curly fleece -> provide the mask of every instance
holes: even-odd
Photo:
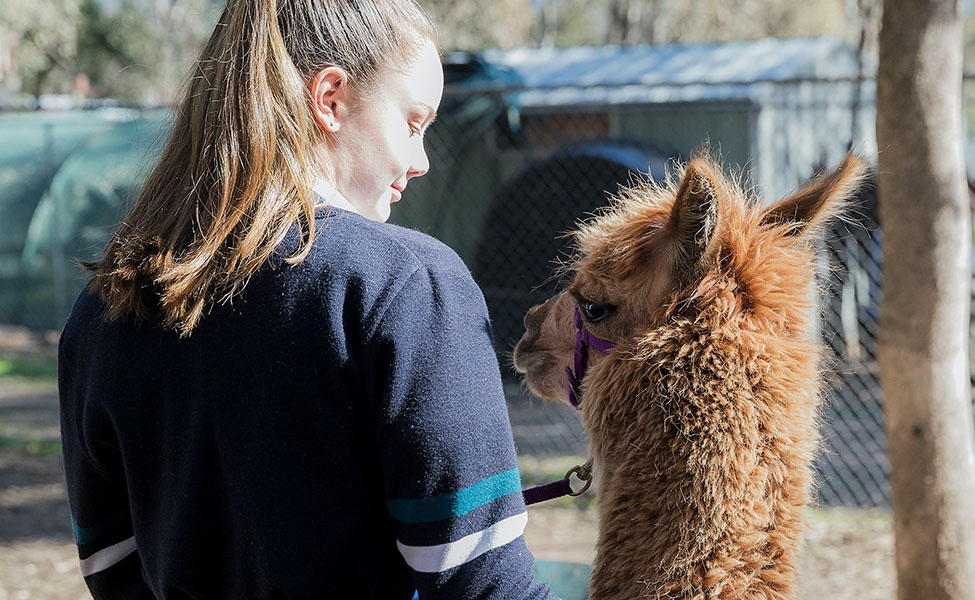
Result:
[[[638,294],[646,285],[647,251],[670,253],[674,267],[672,290],[648,320],[652,325],[593,366],[583,384],[583,417],[600,477],[598,545],[590,589],[592,600],[644,598],[710,600],[795,598],[799,542],[803,529],[803,507],[810,501],[811,465],[817,447],[820,392],[820,348],[811,329],[818,234],[858,183],[864,166],[851,157],[837,171],[767,209],[705,158],[697,158],[684,169],[682,181],[661,187],[650,184],[624,190],[612,209],[583,225],[576,235],[580,254],[576,265],[577,277],[637,283],[620,289],[636,290],[627,301],[646,306]],[[697,223],[690,232],[680,229],[682,218]],[[678,205],[680,199],[691,200],[690,213]]]

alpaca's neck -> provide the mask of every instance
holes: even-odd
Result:
[[[815,360],[774,363],[743,346],[740,333],[701,328],[700,323],[681,323],[636,347],[641,360],[615,364],[612,373],[594,373],[588,383],[586,422],[600,479],[599,499],[600,535],[590,597],[596,600],[648,597],[690,598],[705,590],[721,598],[792,598],[802,507],[808,495],[810,463],[816,435],[815,408],[816,389]],[[788,394],[778,381],[806,383]]]

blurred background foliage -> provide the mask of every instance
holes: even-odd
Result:
[[[8,95],[27,94],[37,97],[45,93],[74,93],[84,96],[113,97],[125,102],[157,105],[170,103],[201,44],[217,19],[222,2],[215,0],[29,0],[0,0],[0,89],[5,89]]]
[[[0,0],[0,105],[13,105],[18,95],[37,97],[45,93],[114,98],[124,103],[164,105],[171,104],[200,47],[219,16],[224,1],[216,0]],[[419,0],[438,25],[444,50],[478,50],[489,47],[548,46],[727,41],[777,37],[833,35],[855,45],[870,39],[879,19],[879,0],[807,0],[801,3],[767,0]]]

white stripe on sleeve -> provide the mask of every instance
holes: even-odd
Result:
[[[132,537],[98,551],[87,558],[80,561],[82,575],[86,577],[105,570],[113,566],[136,550],[135,536]]]
[[[441,572],[464,564],[491,550],[502,546],[516,539],[523,534],[528,518],[527,511],[505,519],[483,530],[466,536],[450,543],[431,546],[408,546],[397,541],[397,546],[409,566],[416,571],[428,573]]]

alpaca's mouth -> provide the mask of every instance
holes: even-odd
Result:
[[[526,375],[530,367],[525,361],[531,362],[531,357],[535,355],[535,351],[527,347],[529,345],[526,341],[527,333],[519,341],[516,345],[513,352],[512,357],[513,366],[519,374]]]
[[[517,343],[512,356],[514,369],[519,373],[526,376],[544,372],[549,367],[548,363],[552,362],[549,357],[553,354],[548,349],[536,347],[526,340],[527,334]]]
[[[535,377],[530,372],[523,374],[523,381],[528,390],[535,396],[541,399],[549,400],[559,402],[564,402],[565,391],[565,387],[549,387],[552,381],[542,376]]]
[[[555,360],[552,352],[525,347],[519,343],[515,350],[513,358],[513,366],[522,377],[524,383],[532,394],[540,398],[549,399],[558,401],[565,396],[565,386],[564,367],[559,367],[559,361]]]
[[[547,359],[539,354],[531,354],[526,356],[522,355],[515,358],[514,365],[515,369],[518,373],[526,378],[532,378],[533,376],[542,374],[546,367]]]

